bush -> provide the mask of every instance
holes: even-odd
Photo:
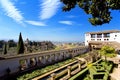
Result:
[[[68,80],[82,80],[87,76],[88,72],[88,68],[86,68],[84,69],[77,74]]]

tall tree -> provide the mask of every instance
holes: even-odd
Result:
[[[3,54],[7,54],[7,44],[5,42],[3,50]]]
[[[91,16],[91,18],[89,18],[89,21],[91,24],[96,26],[97,25],[101,25],[107,23],[109,23],[110,22],[112,18],[110,14],[112,10],[120,10],[120,0],[62,0],[60,1],[64,3],[63,10],[64,11],[69,11],[77,5],[84,10],[86,14],[90,14]]]
[[[113,47],[107,46],[103,46],[100,51],[100,54],[104,56],[105,56],[105,61],[107,61],[107,57],[109,57],[107,55],[111,54],[115,54],[115,49]]]
[[[23,54],[25,49],[24,50],[24,45],[21,33],[20,31],[19,39],[17,47],[17,53],[19,54]]]

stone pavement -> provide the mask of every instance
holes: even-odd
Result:
[[[120,80],[120,68],[114,68],[113,73],[110,74],[110,75],[112,78],[112,80]]]

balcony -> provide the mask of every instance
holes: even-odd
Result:
[[[95,38],[95,34],[91,34],[91,38]]]
[[[102,35],[105,37],[103,38],[110,38],[110,33],[106,33]]]
[[[97,34],[97,38],[102,38],[102,34]]]

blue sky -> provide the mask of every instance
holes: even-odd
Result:
[[[111,30],[115,29],[120,30],[120,15],[118,11],[112,11],[112,14],[111,14],[113,18],[111,22],[109,24],[105,24],[101,26],[92,26],[88,21],[88,17],[89,19],[90,15],[86,15],[83,10],[76,6],[77,7],[73,9],[69,12],[62,12],[62,6],[63,4],[58,1],[60,0],[0,0],[0,39],[12,39],[17,40],[20,32],[21,32],[24,40],[27,38],[31,40],[41,40],[60,41],[84,41],[84,33],[94,31]]]

